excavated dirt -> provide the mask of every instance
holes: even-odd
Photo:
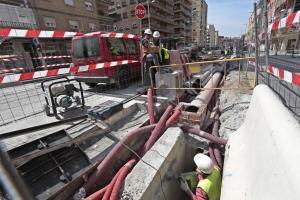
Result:
[[[220,120],[221,124],[219,132],[220,136],[223,137],[228,138],[230,134],[234,132],[241,126],[244,121],[250,102],[253,90],[234,90],[223,90],[220,95],[220,109],[221,113]],[[225,85],[226,88],[236,88],[238,84],[239,77],[238,75],[238,71],[231,71],[226,78]],[[241,87],[249,87],[252,85],[254,74],[254,72],[248,72],[247,77],[245,73],[241,73],[240,84]]]

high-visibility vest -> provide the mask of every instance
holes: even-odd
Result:
[[[169,56],[168,49],[164,48],[161,48],[159,52],[159,56],[161,63],[162,61],[162,51],[164,55],[164,59],[167,60],[169,59]]]
[[[215,168],[214,168],[212,173],[204,179],[200,181],[199,182],[197,187],[201,188],[208,196],[209,198],[209,200],[218,200],[220,199],[221,189],[221,173],[219,169]]]

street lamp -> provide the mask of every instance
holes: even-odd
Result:
[[[147,0],[147,4],[148,16],[148,28],[151,29],[150,16],[150,0]],[[157,0],[151,0],[151,3],[159,3],[159,1]]]

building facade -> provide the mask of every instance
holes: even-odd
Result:
[[[171,0],[150,1],[144,0],[139,1],[135,0],[112,0],[111,4],[109,7],[109,14],[114,20],[114,27],[115,31],[120,32],[125,32],[135,34],[141,34],[145,29],[149,28],[154,31],[159,31],[162,37],[172,36],[174,32],[173,7],[173,1]],[[135,13],[135,8],[138,3],[144,5],[146,9],[148,9],[148,3],[149,3],[150,16],[148,16],[148,10],[146,11],[146,15],[144,19],[140,20],[136,18]]]
[[[192,42],[192,0],[174,0],[174,21],[175,25],[174,32],[174,37],[180,39],[179,42],[179,46],[186,46]]]
[[[219,31],[215,31],[214,37],[215,37],[214,41],[215,39],[215,47],[219,47]]]
[[[101,2],[94,0],[50,0],[46,1],[32,0],[28,0],[28,5],[33,11],[39,28],[45,30],[56,30],[73,31],[88,32],[99,31],[103,31],[107,30],[109,26],[112,30],[112,20],[104,14],[108,15],[107,10],[105,14],[105,9],[99,10],[101,4],[108,6],[108,2],[103,1]]]
[[[207,18],[207,14],[208,6],[205,0],[193,0],[192,13],[192,42],[194,46],[201,47],[205,47],[206,43],[206,36]]]
[[[207,27],[207,36],[206,43],[207,41],[206,46],[209,48],[214,48],[215,46],[215,32],[216,32],[215,28],[213,24],[208,24]]]
[[[20,5],[16,5],[12,4],[13,5],[8,4],[0,3],[0,27],[4,27],[24,29],[30,29],[37,28],[37,26],[35,18],[32,9],[24,7],[24,5],[20,4]]]

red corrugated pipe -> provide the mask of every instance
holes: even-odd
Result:
[[[132,159],[126,163],[121,169],[116,182],[114,185],[111,195],[110,200],[117,200],[118,198],[120,189],[123,183],[123,182],[130,171],[136,163],[137,161],[136,159]]]
[[[112,165],[119,154],[122,150],[126,149],[124,145],[129,145],[133,138],[141,136],[151,132],[156,126],[156,124],[152,124],[154,125],[150,125],[139,128],[132,131],[125,136],[108,154],[104,159],[98,166],[96,170],[93,173],[88,179],[86,183],[84,184],[83,188],[80,189],[80,193],[82,194],[78,194],[78,196],[86,194],[88,195],[96,189],[95,187],[100,180],[101,178],[107,171],[112,169]]]
[[[174,112],[171,117],[167,120],[166,125],[166,127],[170,127],[171,125],[175,123],[181,114],[181,110],[182,106],[177,106],[179,107],[176,107]]]
[[[220,147],[217,146],[213,144],[214,145],[212,145],[215,158],[220,168],[221,170],[223,165],[222,163],[222,159],[221,154]],[[219,116],[218,112],[215,116],[212,132],[212,135],[219,138]]]
[[[214,165],[218,166],[220,169],[220,167],[215,157],[214,153],[213,144],[210,143],[209,146],[209,155],[212,160]]]
[[[87,200],[97,200],[101,199],[104,195],[106,191],[106,189],[109,187],[107,186],[105,187],[89,196],[86,198],[84,199]]]
[[[121,170],[119,170],[110,183],[107,187],[106,191],[102,199],[103,200],[109,200],[114,186],[116,182],[118,177],[121,173]],[[99,197],[98,199],[100,199]]]
[[[168,119],[173,109],[173,106],[171,105],[169,105],[162,116],[158,122],[156,126],[152,132],[150,137],[147,142],[146,142],[142,151],[141,156],[143,156],[153,145],[160,136],[164,129],[166,122]]]
[[[219,137],[213,136],[213,135],[200,130],[197,128],[190,127],[185,125],[181,125],[183,126],[180,126],[183,130],[192,134],[194,134],[204,138],[216,144],[225,145],[227,144],[227,140]]]
[[[148,89],[147,98],[148,103],[147,110],[148,108],[149,117],[150,125],[154,124],[155,122],[154,110],[153,97],[153,93],[151,88]]]

